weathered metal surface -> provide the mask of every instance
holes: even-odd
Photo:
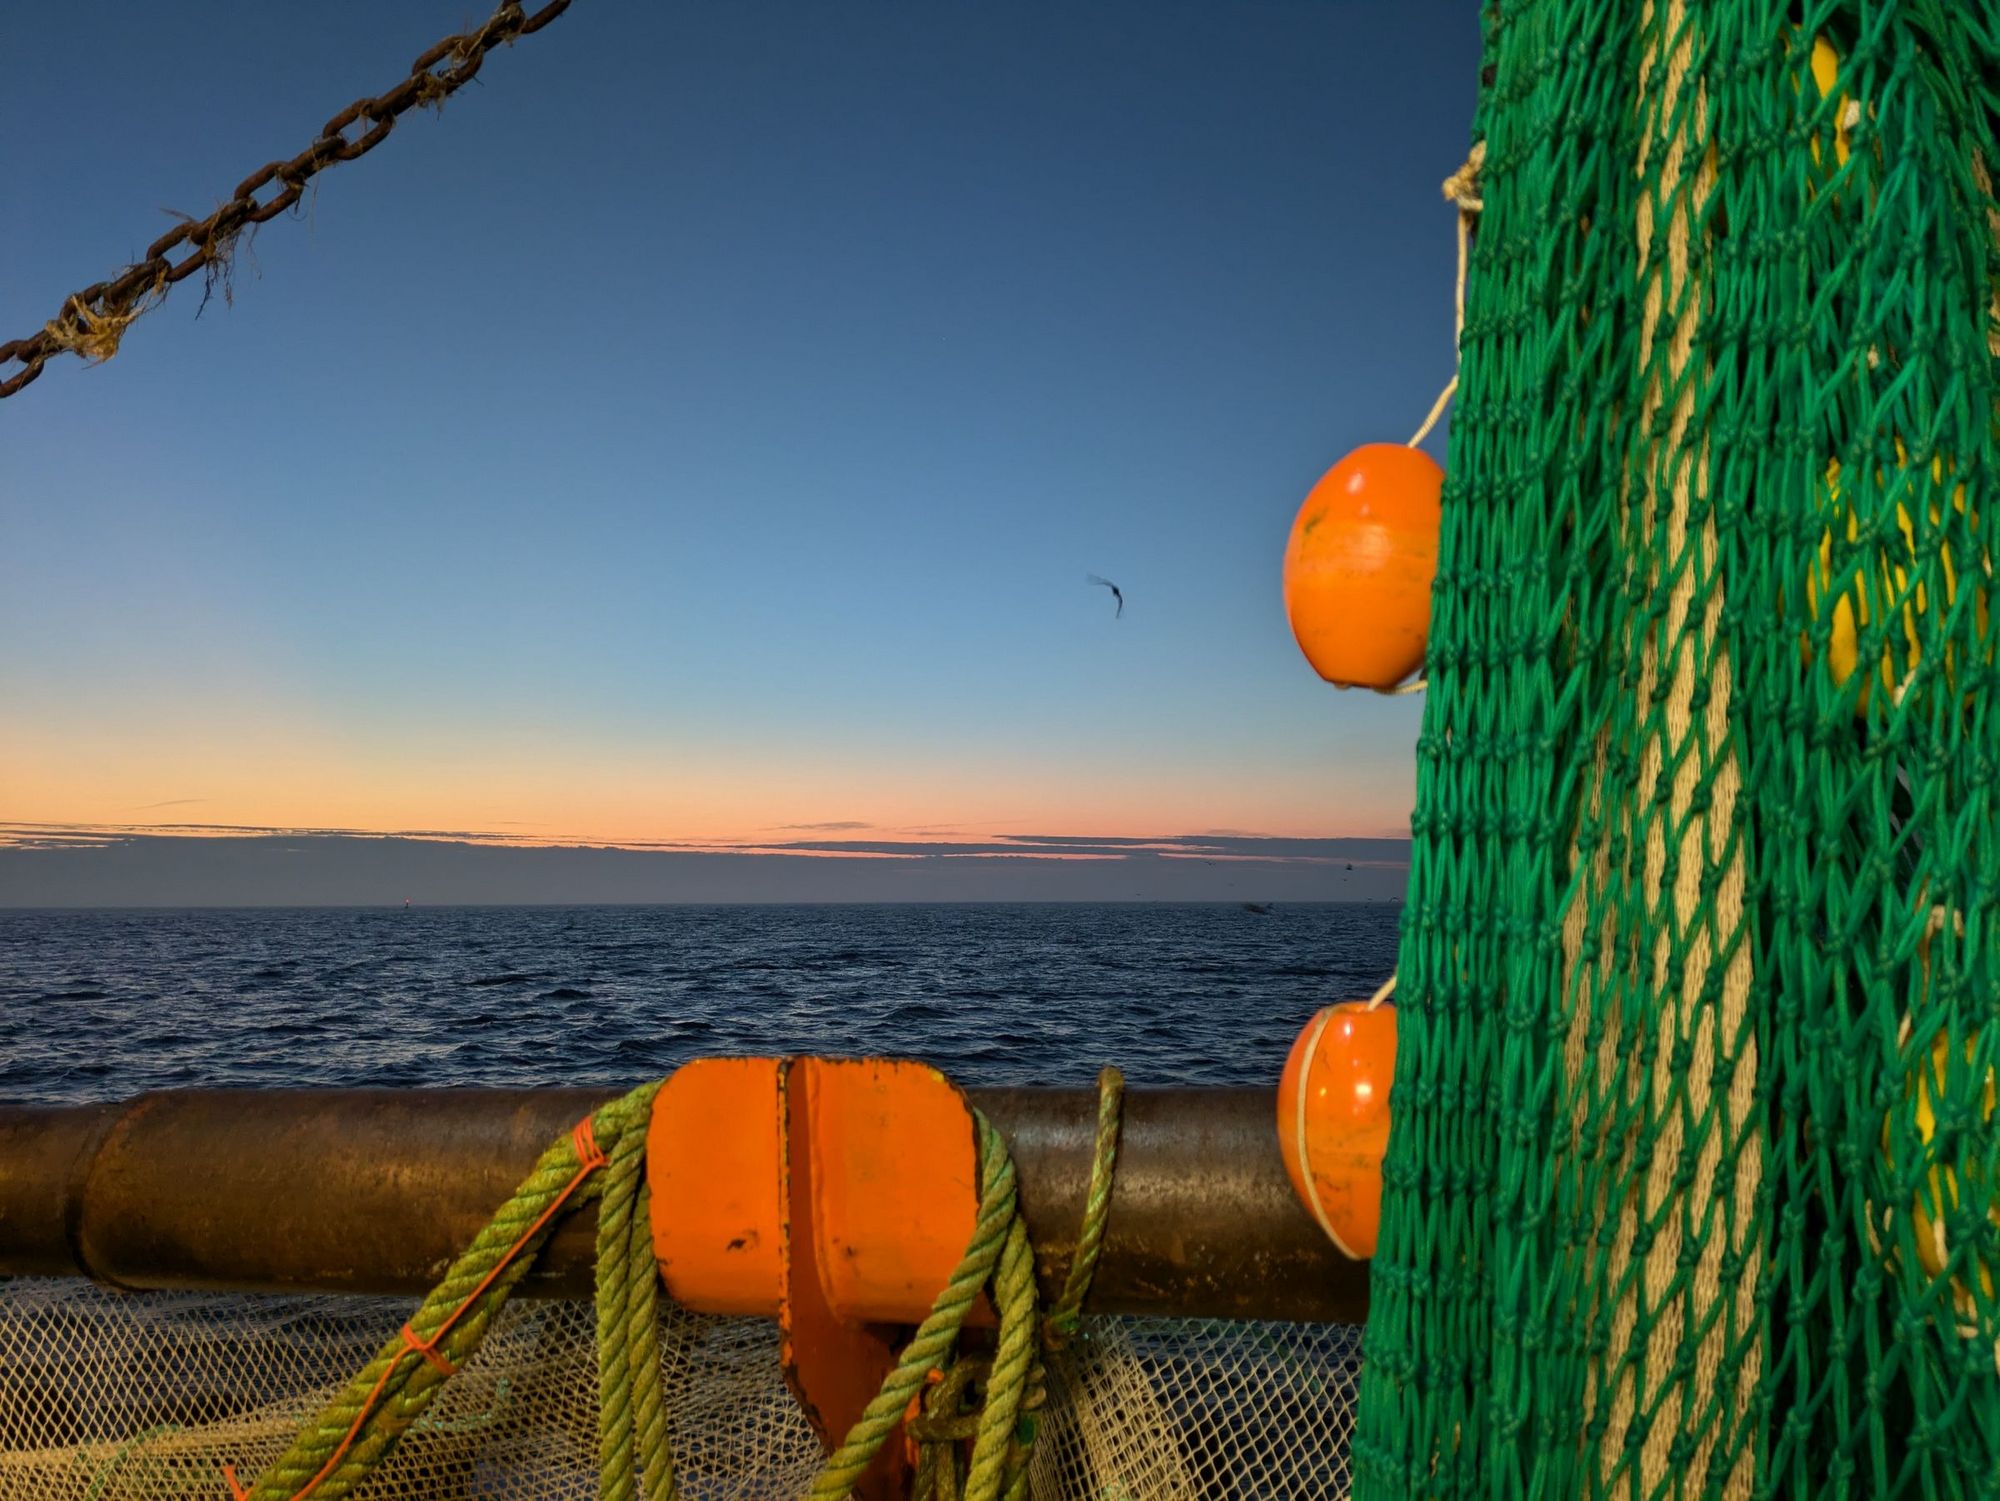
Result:
[[[1299,1203],[1286,1175],[1275,1134],[1275,1091],[1263,1088],[1127,1089],[1122,1134],[1105,1241],[1087,1305],[1090,1311],[1313,1321],[1363,1321],[1368,1303],[1368,1266],[1342,1257]],[[969,1090],[1010,1144],[1044,1295],[1060,1290],[1076,1242],[1088,1183],[1097,1099],[1095,1090]]]
[[[125,1286],[404,1294],[426,1291],[510,1192],[544,1147],[613,1092],[593,1089],[167,1091],[112,1106],[0,1109],[0,1275],[87,1275]],[[1327,1321],[1365,1318],[1368,1270],[1337,1253],[1293,1195],[1279,1154],[1269,1089],[1130,1090],[1107,1239],[1087,1307],[1099,1312]],[[1002,1089],[967,1092],[1011,1144],[1045,1295],[1059,1291],[1077,1233],[1088,1177],[1096,1107],[1095,1090]],[[590,1294],[595,1215],[585,1208],[558,1228],[521,1291],[576,1298]]]

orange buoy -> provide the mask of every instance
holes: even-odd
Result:
[[[1302,652],[1321,677],[1342,687],[1394,688],[1422,666],[1427,642],[1431,588],[1436,566],[1443,471],[1426,453],[1401,444],[1370,444],[1345,456],[1318,481],[1297,513],[1283,565],[1287,616]]]
[[[1389,1094],[1394,1071],[1396,1028],[1394,1007],[1344,1001],[1320,1010],[1291,1047],[1278,1091],[1277,1124],[1281,1153],[1294,1190],[1335,1244],[1348,1257],[1359,1260],[1373,1257],[1379,1236],[1383,1160],[1389,1134]]]

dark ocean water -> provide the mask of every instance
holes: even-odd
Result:
[[[634,1084],[699,1055],[805,1052],[921,1056],[967,1084],[1088,1084],[1103,1063],[1118,1063],[1135,1085],[1274,1082],[1293,1036],[1319,1004],[1369,994],[1394,967],[1398,906],[1280,905],[1260,914],[1236,905],[1111,905],[511,908],[0,912],[0,1102],[96,1101],[169,1086]]]

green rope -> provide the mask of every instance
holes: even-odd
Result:
[[[960,1462],[962,1446],[976,1440],[988,1417],[983,1395],[992,1377],[994,1361],[986,1357],[962,1355],[928,1387],[920,1412],[906,1424],[906,1433],[921,1446],[911,1492],[916,1501],[963,1501],[970,1480]],[[998,1493],[1004,1498],[1026,1495],[1027,1463],[1032,1456],[1037,1414],[1047,1399],[1039,1354],[1032,1358],[1019,1405],[1015,1429],[1006,1452]]]
[[[990,1362],[976,1357],[960,1357],[931,1384],[923,1400],[921,1413],[910,1420],[905,1430],[920,1446],[912,1488],[916,1501],[961,1501],[962,1483],[957,1460],[957,1446],[976,1437],[979,1425],[979,1405],[976,1388],[990,1373]]]
[[[666,1439],[658,1329],[658,1273],[651,1235],[650,1194],[644,1175],[644,1132],[630,1132],[609,1155],[598,1219],[596,1293],[600,1397],[599,1423],[601,1492],[602,1501],[666,1501],[676,1490]]]
[[[589,1173],[573,1135],[554,1144],[409,1321],[409,1335],[389,1342],[244,1495],[248,1501],[334,1501],[351,1493],[420,1418],[449,1375],[412,1345],[430,1348],[452,1373],[477,1351],[494,1318],[533,1261],[564,1210],[599,1199],[595,1301],[598,1346],[600,1494],[604,1501],[674,1501],[677,1491],[667,1432],[658,1321],[660,1295],[644,1161],[646,1128],[658,1081],[603,1106],[589,1121],[603,1164]],[[818,1501],[846,1498],[934,1372],[942,1376],[927,1404],[917,1491],[938,1501],[994,1501],[1025,1496],[1026,1468],[1044,1390],[1033,1254],[1019,1209],[1016,1172],[1005,1142],[986,1116],[974,1110],[981,1197],[967,1251],[880,1389],[823,1467],[809,1493]],[[1108,1068],[1101,1075],[1098,1134],[1084,1221],[1067,1285],[1042,1333],[1052,1349],[1074,1332],[1103,1237],[1117,1147],[1123,1076]],[[965,1318],[989,1282],[1000,1325],[991,1361],[953,1361]],[[953,1447],[969,1437],[973,1453],[961,1483]],[[980,1394],[976,1412],[958,1413],[976,1385]]]
[[[307,1423],[284,1455],[260,1475],[246,1494],[249,1501],[290,1501],[309,1494],[313,1501],[339,1501],[373,1470],[432,1401],[446,1378],[444,1372],[415,1353],[401,1336],[388,1342],[319,1417]],[[568,1189],[571,1210],[604,1192],[604,1175],[595,1173],[570,1190],[582,1164],[575,1140],[567,1134],[544,1152],[535,1167],[409,1320],[409,1327],[420,1343],[436,1340],[435,1352],[454,1370],[476,1353],[492,1321],[529,1268],[559,1217],[551,1216],[509,1260],[510,1250]],[[595,1141],[615,1165],[641,1152],[652,1099],[660,1085],[655,1081],[601,1107],[590,1119]],[[497,1267],[498,1273],[461,1312],[455,1312]]]
[[[965,1486],[966,1501],[996,1501],[1009,1475],[1009,1462],[1018,1462],[1012,1452],[1035,1343],[1035,1290],[1033,1256],[1023,1222],[1017,1217],[1009,1225],[995,1282],[996,1300],[1001,1306],[999,1337]],[[1013,1309],[1026,1309],[1026,1318],[1009,1317]]]
[[[1075,1335],[1106,1231],[1122,1123],[1124,1077],[1114,1066],[1100,1071],[1098,1119],[1083,1219],[1065,1286],[1042,1325],[1039,1344],[1004,1318],[991,1361],[961,1359],[948,1370],[926,1398],[923,1414],[910,1425],[911,1435],[922,1444],[913,1493],[924,1501],[1021,1501],[1027,1491],[1027,1472],[1046,1394],[1044,1355],[1062,1349]],[[1022,1223],[1012,1223],[996,1277],[996,1299],[1034,1296],[1033,1256]],[[962,1478],[958,1471],[957,1445],[968,1437],[974,1440],[970,1464]],[[976,1387],[984,1394],[975,1407],[971,1399]]]
[[[1035,1313],[1032,1275],[1024,1284],[1006,1280],[1003,1251],[1018,1228],[1015,1168],[1001,1136],[982,1113],[974,1111],[981,1179],[981,1197],[974,1232],[963,1259],[879,1391],[816,1478],[809,1494],[817,1501],[834,1501],[848,1495],[926,1380],[927,1373],[946,1364],[961,1327],[979,1293],[1000,1265],[1004,1276],[996,1281],[995,1298],[1004,1337],[1010,1323],[1032,1322]]]
[[[1081,1322],[1081,1307],[1101,1254],[1121,1133],[1125,1081],[1121,1070],[1108,1065],[1098,1075],[1099,1107],[1092,1168],[1082,1225],[1067,1281],[1044,1323],[1044,1340],[1048,1349],[1060,1350],[1073,1338]]]

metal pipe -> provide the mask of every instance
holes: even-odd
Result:
[[[613,1092],[574,1088],[535,1090],[194,1090],[151,1093],[120,1104],[48,1108],[0,1107],[0,1275],[81,1275],[121,1287],[409,1294],[426,1291],[508,1195],[542,1149]],[[1276,1144],[1271,1089],[1130,1090],[1108,1231],[1089,1306],[1093,1312],[1355,1322],[1367,1312],[1367,1266],[1341,1257],[1293,1196]],[[1010,1142],[1043,1290],[1052,1297],[1066,1274],[1087,1184],[1097,1100],[1092,1090],[1000,1089],[967,1091]],[[595,1214],[586,1208],[561,1224],[521,1288],[532,1296],[586,1297],[591,1290]]]

